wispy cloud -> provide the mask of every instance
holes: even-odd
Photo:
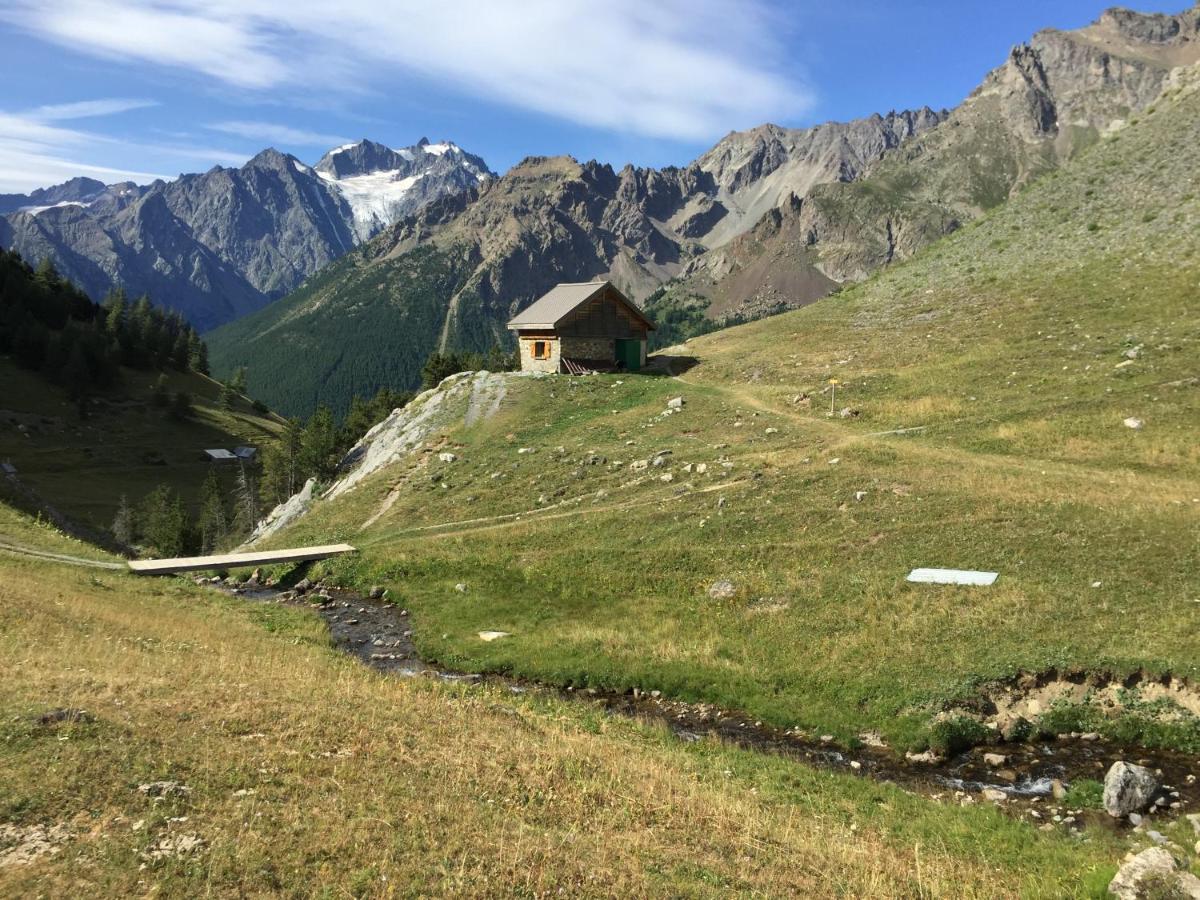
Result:
[[[114,115],[120,113],[159,105],[157,101],[144,99],[109,98],[41,106],[29,111],[29,117],[44,121],[55,121]]]
[[[659,137],[701,139],[766,120],[797,116],[812,107],[812,91],[783,73],[778,24],[763,0],[618,0],[489,0],[485,2],[430,3],[423,0],[387,3],[366,0],[198,0],[10,0],[1,17],[40,37],[95,55],[190,70],[234,87],[256,90],[316,84],[350,90],[395,88],[397,75],[421,77],[471,96],[491,99],[590,126]]]
[[[212,123],[205,127],[213,130],[253,140],[271,143],[321,147],[327,148],[348,143],[349,139],[342,136],[322,133],[273,123],[258,121],[235,120]]]
[[[169,176],[141,169],[99,165],[82,159],[97,159],[97,154],[124,159],[149,160],[158,166],[178,162],[181,166],[211,165],[214,161],[238,166],[246,160],[246,154],[189,143],[171,144],[129,141],[94,131],[62,126],[58,121],[111,114],[131,108],[130,101],[98,100],[41,107],[23,112],[0,112],[0,192],[24,193],[34,188],[49,186],[83,174],[110,182],[129,180],[144,183]]]
[[[96,135],[49,124],[30,116],[0,112],[0,191],[22,193],[34,188],[48,186],[82,175],[93,177],[110,182],[131,180],[145,183],[161,176],[151,173],[99,166],[78,161],[76,154],[85,154],[93,150],[97,140],[105,140]]]

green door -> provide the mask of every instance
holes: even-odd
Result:
[[[625,369],[629,371],[638,371],[641,367],[641,339],[615,339],[615,351],[616,361],[623,364]]]

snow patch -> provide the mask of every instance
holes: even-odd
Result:
[[[17,211],[30,214],[35,216],[47,210],[71,206],[75,206],[86,207],[91,205],[91,202],[73,201],[61,201],[57,203],[48,205],[35,205],[19,207]]]
[[[381,229],[391,224],[397,218],[397,207],[416,183],[424,177],[424,173],[401,177],[399,169],[341,178],[325,172],[318,172],[319,176],[342,195],[351,208],[355,233],[361,241],[367,240]]]
[[[439,143],[437,144],[426,144],[423,149],[426,153],[431,155],[440,156],[451,150],[459,149],[451,143]]]

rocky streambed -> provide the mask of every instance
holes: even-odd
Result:
[[[600,707],[613,714],[664,724],[681,741],[695,741],[715,737],[746,749],[777,754],[816,767],[893,783],[938,800],[963,804],[990,801],[1046,830],[1080,831],[1086,827],[1137,828],[1157,841],[1156,820],[1168,820],[1200,808],[1200,760],[1177,751],[1122,747],[1095,735],[1066,735],[1049,740],[979,746],[945,759],[926,754],[907,758],[866,734],[861,747],[839,747],[831,736],[813,736],[794,729],[779,729],[739,713],[710,705],[676,701],[653,691],[608,692],[594,689],[564,689],[502,676],[447,671],[423,660],[416,650],[407,611],[386,601],[326,587],[304,594],[256,585],[243,586],[212,580],[215,587],[249,601],[276,603],[314,610],[328,625],[334,645],[372,668],[399,676],[435,678],[446,682],[495,684],[515,693],[538,691]],[[1066,803],[1071,785],[1082,780],[1102,782],[1111,766],[1121,760],[1147,768],[1158,784],[1143,815],[1117,819],[1100,809]]]

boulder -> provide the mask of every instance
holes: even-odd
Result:
[[[383,598],[385,591],[383,587],[377,585],[371,587],[369,593],[370,599],[379,599]]]
[[[312,589],[313,584],[307,577],[299,581],[293,588],[297,594],[302,594]]]
[[[1104,808],[1113,817],[1121,817],[1143,811],[1150,803],[1159,786],[1151,770],[1119,760],[1111,766],[1105,777],[1103,795]]]
[[[1144,426],[1144,421],[1137,417],[1128,417],[1122,421],[1125,427],[1135,430],[1141,430]]]
[[[1200,900],[1200,879],[1188,872],[1179,870],[1176,862],[1169,851],[1161,847],[1154,847],[1138,853],[1122,865],[1108,887],[1108,891],[1121,900],[1132,900],[1152,896],[1190,898],[1194,900]]]
[[[733,582],[728,580],[719,580],[708,587],[708,596],[713,599],[728,599],[736,595],[737,589]]]
[[[667,408],[672,409],[681,409],[685,404],[684,397],[680,396],[672,398],[667,401]]]
[[[984,763],[991,767],[996,768],[1004,766],[1008,759],[1007,755],[995,753],[985,753],[983,756]]]
[[[448,463],[452,463],[456,461],[458,457],[453,452],[442,452],[438,454],[438,458],[441,462]]]

